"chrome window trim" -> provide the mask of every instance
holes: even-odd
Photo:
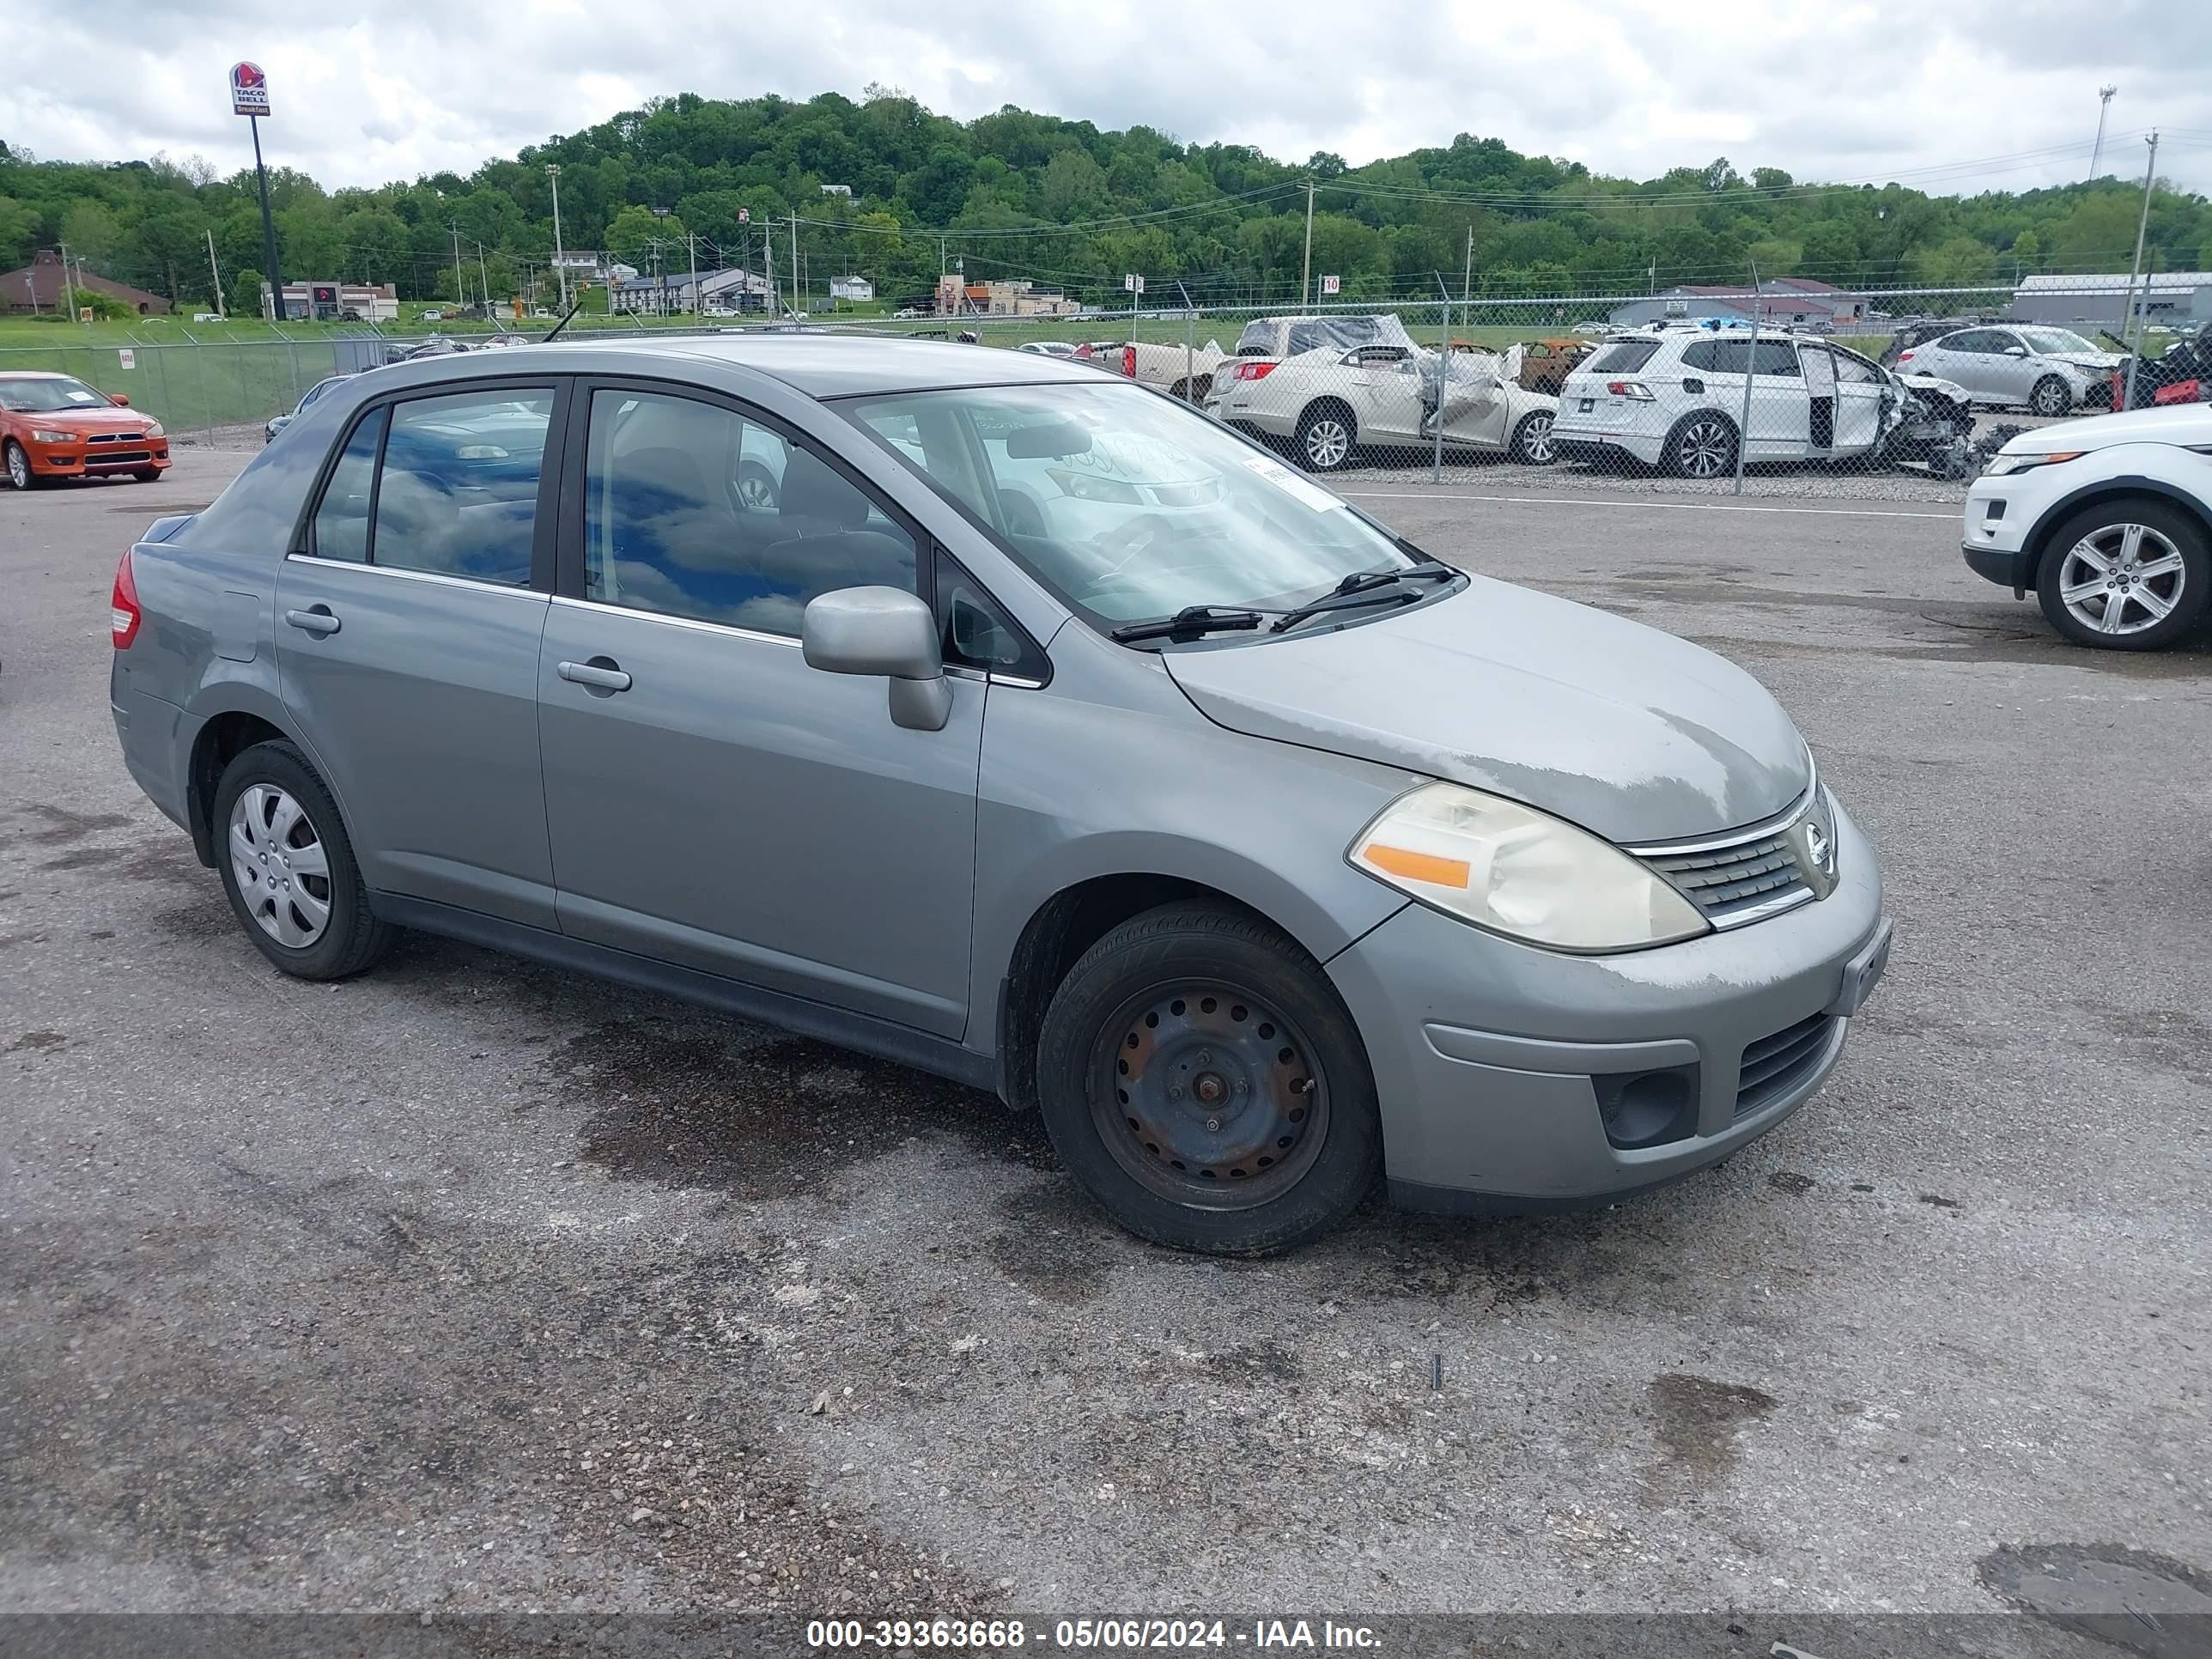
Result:
[[[542,602],[552,597],[526,581],[519,585],[456,576],[369,562],[334,559],[299,552],[287,553],[286,562],[341,570],[370,572],[393,578],[526,597]]]
[[[794,649],[802,648],[802,641],[798,637],[594,600],[557,594],[550,597],[555,605],[643,620],[686,629],[768,643]]]

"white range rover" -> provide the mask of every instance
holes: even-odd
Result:
[[[2021,432],[2005,444],[1968,490],[1962,533],[1964,558],[1972,571],[2022,597],[2034,591],[2048,620],[2062,635],[2080,644],[2108,648],[2153,649],[2175,642],[2212,613],[2212,404],[2190,403],[2073,420]]]
[[[1859,354],[1823,340],[1780,331],[1686,325],[1616,337],[1583,360],[1563,383],[1552,435],[1559,459],[1607,464],[1630,460],[1680,477],[1711,480],[1734,472],[1741,441],[1746,464],[1832,459],[1929,459],[1925,452],[1972,432],[1972,416],[1964,390],[1931,377],[1894,374]],[[1747,410],[1744,376],[1748,358],[1752,382]]]

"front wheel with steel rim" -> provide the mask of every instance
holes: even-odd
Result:
[[[2142,650],[2166,647],[2190,630],[2212,607],[2212,559],[2203,529],[2181,512],[2154,499],[2136,496],[2087,508],[2058,526],[2046,542],[2037,571],[2038,597],[2046,617],[2059,632],[2076,643],[2103,648]]]
[[[1736,464],[1737,433],[1734,422],[1714,411],[1695,412],[1678,423],[1668,438],[1662,459],[1666,470],[1678,477],[1707,480],[1731,475]]]
[[[1524,416],[1516,428],[1510,448],[1510,458],[1520,463],[1534,465],[1549,465],[1556,459],[1556,448],[1553,435],[1554,416],[1551,411],[1540,410]]]
[[[5,465],[10,484],[16,490],[28,490],[34,481],[27,453],[21,444],[11,441],[5,445]]]
[[[1349,460],[1356,436],[1356,419],[1346,407],[1332,400],[1316,404],[1302,415],[1297,431],[1297,453],[1306,469],[1322,473],[1342,468]]]
[[[1373,1082],[1356,1028],[1316,963],[1291,940],[1258,918],[1224,908],[1178,904],[1146,913],[1114,928],[1084,954],[1055,992],[1040,1035],[1037,1073],[1045,1124],[1064,1163],[1123,1226],[1153,1242],[1217,1254],[1256,1254],[1287,1248],[1327,1231],[1357,1204],[1371,1182],[1381,1146]]]
[[[2038,382],[2031,392],[2030,407],[2032,412],[2040,416],[2055,417],[2064,415],[2073,404],[2071,390],[2063,380],[2056,375],[2048,375]]]
[[[226,766],[216,793],[211,827],[225,890],[253,944],[286,973],[319,981],[358,973],[384,952],[394,931],[374,917],[337,805],[321,781],[292,745],[275,740],[246,748]]]

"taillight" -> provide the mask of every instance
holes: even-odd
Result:
[[[1232,372],[1232,379],[1246,381],[1255,381],[1263,379],[1279,366],[1276,362],[1261,361],[1244,361],[1237,363]]]
[[[118,650],[126,649],[132,644],[142,622],[143,615],[135,586],[131,552],[126,550],[118,565],[111,592],[111,644]]]
[[[1897,361],[1900,363],[1911,362],[1916,355],[1912,349],[1906,349],[1900,354]]]
[[[1121,362],[1121,373],[1127,377],[1133,379],[1136,374],[1136,352],[1133,343],[1123,348]]]
[[[1607,390],[1611,395],[1632,400],[1656,401],[1653,392],[1641,382],[1616,380],[1607,383]]]

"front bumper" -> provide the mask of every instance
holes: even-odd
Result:
[[[1887,963],[1890,935],[1875,850],[1840,808],[1836,812],[1840,884],[1827,898],[1758,923],[1654,950],[1603,957],[1567,956],[1504,940],[1419,905],[1407,907],[1331,961],[1328,969],[1359,1025],[1377,1084],[1392,1196],[1410,1206],[1467,1210],[1566,1207],[1661,1185],[1712,1164],[1777,1126],[1814,1092],[1839,1059],[1851,1020]],[[1687,1079],[1693,1122],[1659,1145],[1620,1147],[1608,1138],[1598,1091],[1621,1079],[1659,1071]]]
[[[1962,520],[1962,552],[1968,567],[1981,577],[2023,594],[2035,582],[2034,562],[2024,547],[2045,502],[2040,497],[2051,493],[2036,469],[2026,472],[1976,479],[1969,488]]]
[[[165,470],[171,465],[168,441],[163,437],[149,442],[92,446],[63,445],[27,447],[26,453],[34,476],[59,477],[106,476],[111,474]]]

